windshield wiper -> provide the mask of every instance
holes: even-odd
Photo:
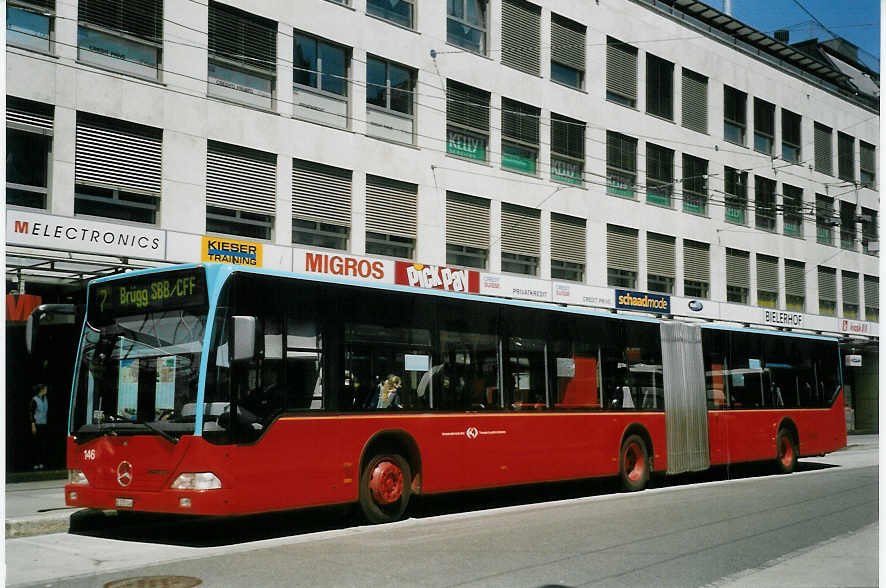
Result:
[[[173,444],[177,444],[178,439],[150,422],[138,418],[134,419],[119,414],[114,416],[108,420],[115,419],[111,422],[128,423],[139,424],[158,434],[165,439]]]

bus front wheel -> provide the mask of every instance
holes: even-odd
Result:
[[[782,474],[787,474],[791,473],[795,470],[798,456],[797,445],[793,434],[788,429],[780,429],[778,433],[776,441],[777,449],[777,455],[776,464],[778,472]]]
[[[639,435],[630,435],[624,441],[621,447],[619,459],[620,465],[620,476],[623,488],[628,491],[639,491],[644,489],[649,480],[650,474],[650,465],[647,446],[644,440]]]
[[[397,454],[380,454],[373,457],[365,467],[361,475],[359,500],[362,511],[367,521],[373,524],[392,522],[400,519],[405,511],[410,498],[412,478],[410,465],[403,457]]]

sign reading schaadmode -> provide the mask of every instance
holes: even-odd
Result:
[[[615,289],[615,307],[619,309],[649,312],[659,314],[670,314],[670,296],[664,295]]]

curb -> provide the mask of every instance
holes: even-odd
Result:
[[[62,512],[49,513],[42,515],[9,519],[6,520],[5,535],[7,539],[33,536],[38,535],[57,533],[67,533],[70,528],[70,518],[73,512],[77,512],[82,509],[78,509],[73,511],[66,510]]]

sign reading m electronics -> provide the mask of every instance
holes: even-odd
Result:
[[[41,248],[111,255],[126,257],[162,260],[166,259],[166,231],[140,227],[100,222],[11,210],[7,209],[6,240],[7,244]]]
[[[659,314],[670,314],[670,296],[666,295],[654,294],[616,289],[615,292],[615,305],[616,309],[632,310],[648,312]]]

